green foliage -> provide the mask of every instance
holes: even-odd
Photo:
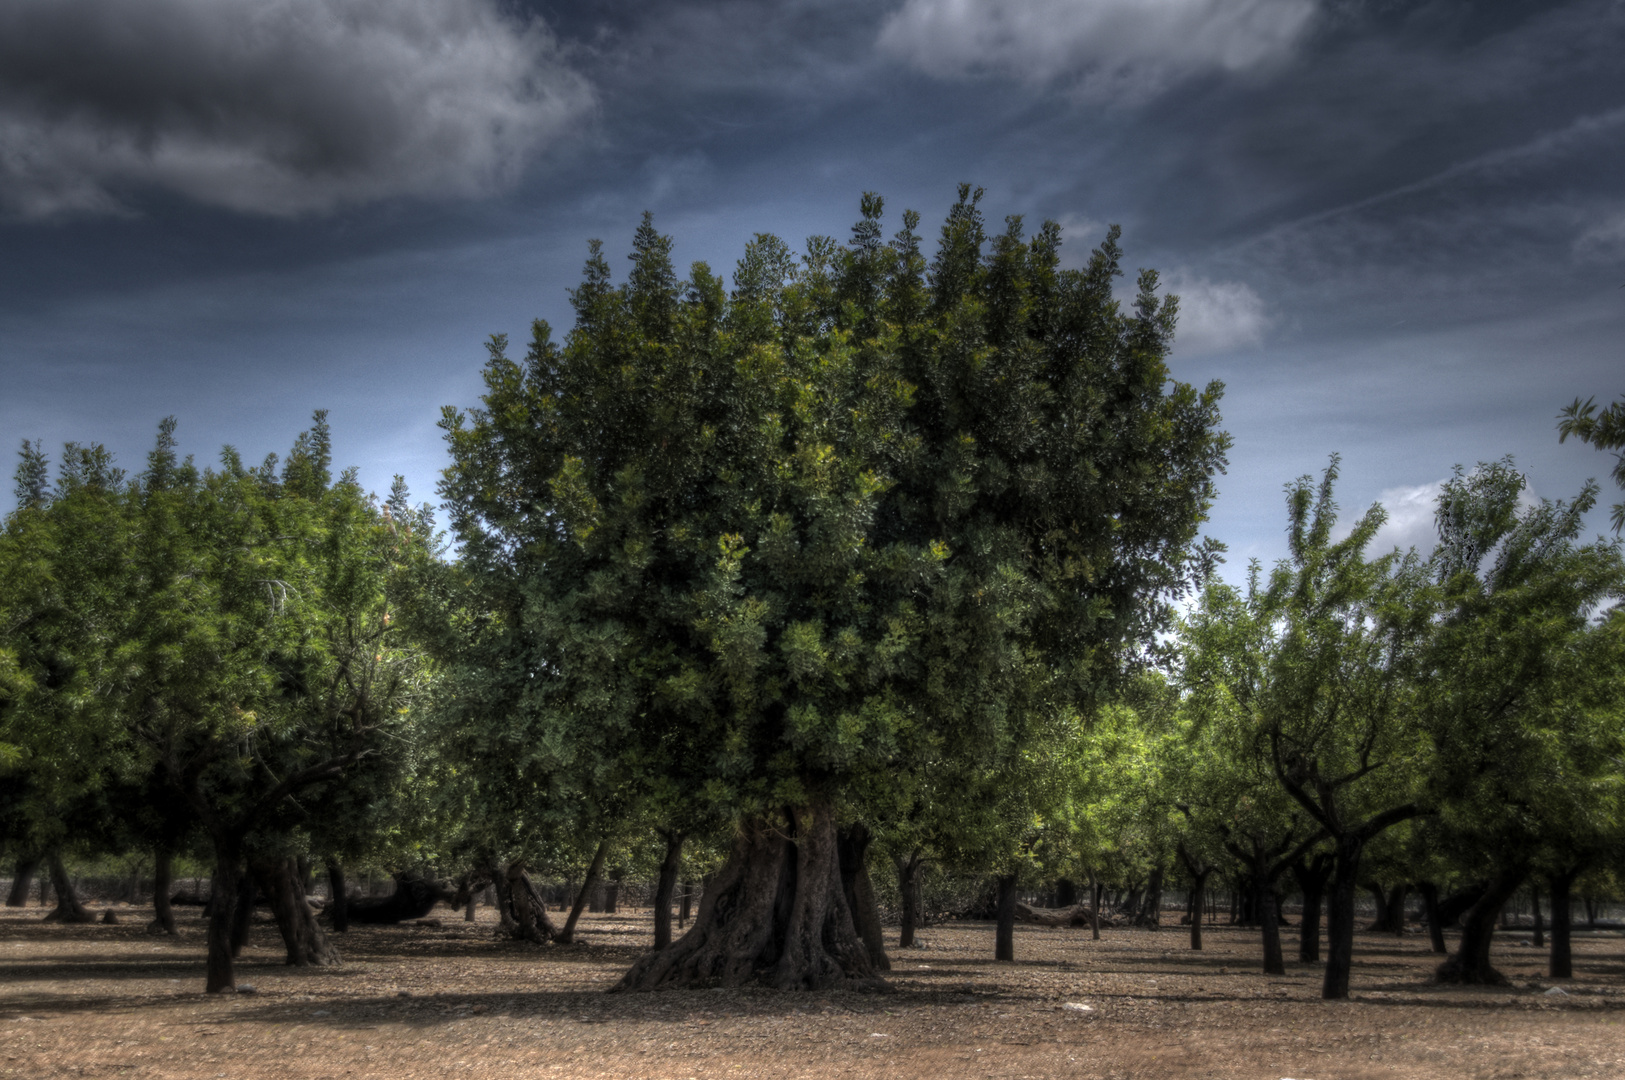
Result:
[[[1625,451],[1625,422],[1625,399],[1617,401],[1599,413],[1593,398],[1581,402],[1578,398],[1561,412],[1559,426],[1560,442],[1564,442],[1571,434],[1600,450],[1615,451],[1615,464],[1610,474],[1618,487],[1625,488]],[[1625,502],[1613,505],[1611,516],[1612,526],[1616,534],[1625,529]]]
[[[1023,785],[1166,621],[1166,599],[1203,570],[1212,550],[1195,542],[1228,441],[1214,430],[1218,392],[1170,384],[1164,360],[1177,309],[1146,272],[1132,313],[1111,299],[1119,258],[1115,229],[1082,272],[1059,268],[1060,230],[1050,223],[1028,240],[1016,218],[991,239],[968,187],[945,223],[936,259],[926,264],[911,212],[890,244],[881,240],[881,199],[867,195],[849,245],[816,236],[798,261],[779,239],[761,234],[748,245],[729,290],[703,263],[681,280],[647,217],[635,235],[628,281],[617,286],[597,243],[573,298],[577,324],[561,347],[539,322],[522,362],[492,339],[482,408],[443,417],[452,462],[442,488],[463,553],[442,613],[449,713],[505,805],[659,797],[730,816],[827,796],[899,808],[890,788],[933,801]]]

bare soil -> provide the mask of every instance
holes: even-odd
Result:
[[[1625,1077],[1625,936],[1576,934],[1575,978],[1548,994],[1543,951],[1527,946],[1528,932],[1497,935],[1496,962],[1515,982],[1509,990],[1433,986],[1425,934],[1358,936],[1351,1002],[1321,1002],[1318,967],[1290,963],[1285,978],[1259,974],[1257,933],[1213,926],[1200,953],[1189,951],[1187,930],[1106,930],[1098,943],[1083,929],[1017,927],[1015,964],[994,962],[992,924],[962,923],[927,928],[922,949],[894,950],[890,992],[794,994],[729,989],[605,995],[652,936],[649,911],[586,917],[580,945],[540,947],[496,941],[487,909],[472,926],[442,908],[438,926],[362,927],[338,936],[344,967],[318,970],[287,969],[273,924],[258,923],[238,973],[252,993],[203,995],[203,926],[194,909],[182,912],[179,941],[146,935],[147,911],[115,905],[123,924],[67,927],[42,924],[38,908],[0,911],[0,1076],[162,1078],[509,1078],[912,1077],[1247,1078],[1311,1080],[1406,1078]]]

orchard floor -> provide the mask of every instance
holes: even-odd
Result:
[[[274,926],[258,922],[238,974],[254,993],[203,996],[202,925],[194,911],[183,912],[179,941],[148,937],[145,911],[119,907],[121,926],[58,927],[41,924],[39,909],[0,909],[0,1076],[313,1080],[455,1078],[929,1077],[1244,1078],[1251,1079],[1625,1077],[1625,936],[1577,934],[1575,978],[1561,995],[1544,993],[1543,953],[1526,945],[1528,932],[1498,935],[1497,960],[1516,988],[1467,990],[1431,985],[1426,936],[1359,935],[1351,1002],[1322,1003],[1317,968],[1292,963],[1285,978],[1258,974],[1256,934],[1214,927],[1201,954],[1189,951],[1186,929],[1114,930],[1095,943],[1087,931],[1018,927],[1015,964],[993,963],[991,924],[953,924],[927,929],[923,948],[894,951],[891,992],[791,994],[724,990],[604,995],[648,939],[649,913],[585,917],[584,943],[542,948],[496,942],[487,909],[473,926],[442,910],[440,927],[361,928],[340,937],[344,967],[302,971],[284,967]]]

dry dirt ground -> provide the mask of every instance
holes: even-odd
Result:
[[[258,923],[238,974],[254,993],[203,996],[202,923],[185,911],[179,941],[146,936],[146,912],[124,908],[121,926],[46,927],[34,908],[0,913],[0,1076],[157,1078],[505,1078],[919,1077],[1242,1078],[1246,1079],[1625,1077],[1625,937],[1577,935],[1577,978],[1553,995],[1526,932],[1497,935],[1498,964],[1514,979],[1514,989],[1463,990],[1430,985],[1426,936],[1359,935],[1351,1002],[1318,1001],[1318,969],[1293,963],[1281,979],[1258,974],[1256,934],[1215,927],[1200,954],[1189,951],[1186,930],[1110,930],[1096,943],[1085,930],[1017,928],[1015,964],[993,962],[991,924],[954,924],[927,929],[923,948],[894,951],[890,991],[793,994],[724,990],[604,995],[649,938],[649,913],[586,917],[583,944],[541,948],[495,941],[487,909],[473,926],[442,910],[440,927],[361,928],[341,937],[344,967],[316,971],[285,968],[273,925]]]

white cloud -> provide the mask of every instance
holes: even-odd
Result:
[[[1232,281],[1218,281],[1176,272],[1165,278],[1166,291],[1179,296],[1179,315],[1174,347],[1177,355],[1186,358],[1222,352],[1246,346],[1259,344],[1272,321],[1261,297],[1248,284]]]
[[[1625,256],[1625,211],[1620,211],[1591,224],[1582,231],[1574,243],[1574,251],[1579,258],[1589,261],[1613,261]]]
[[[149,184],[202,202],[248,212],[291,215],[397,196],[477,196],[514,184],[526,164],[593,107],[593,89],[568,63],[541,21],[523,21],[495,0],[7,0],[0,8],[0,206],[27,217],[119,210],[125,188]]]
[[[1211,70],[1240,71],[1289,53],[1315,12],[1315,0],[908,0],[884,25],[879,40],[881,49],[934,76],[953,77],[989,74],[1040,84],[1066,79],[1090,96],[1139,97],[1186,76]]]
[[[1434,517],[1437,501],[1443,485],[1443,480],[1416,486],[1404,486],[1382,490],[1378,500],[1387,512],[1387,520],[1378,531],[1366,553],[1372,557],[1386,553],[1396,548],[1405,551],[1415,547],[1424,557],[1432,551],[1437,539]],[[1344,536],[1359,516],[1350,512],[1346,516]]]

